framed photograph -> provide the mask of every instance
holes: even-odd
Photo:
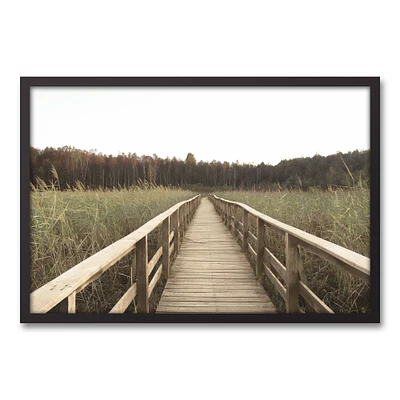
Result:
[[[240,322],[299,323],[380,323],[380,81],[379,77],[20,77],[21,185],[21,322],[198,323]]]

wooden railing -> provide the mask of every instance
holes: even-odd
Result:
[[[286,302],[286,313],[300,313],[299,302],[300,295],[303,299],[308,311],[319,313],[334,313],[331,309],[308,287],[299,250],[302,247],[325,260],[369,283],[370,275],[370,259],[359,254],[281,222],[257,211],[245,204],[224,199],[211,194],[209,197],[218,213],[222,216],[224,223],[239,237],[245,253],[249,252],[255,261],[255,270],[257,278],[261,279],[264,273]],[[265,226],[285,237],[285,251],[286,267],[279,261],[265,245],[265,237],[266,233]],[[255,217],[257,237],[249,229],[249,216]]]
[[[182,239],[190,221],[201,200],[200,194],[189,200],[181,202],[149,221],[138,229],[73,267],[64,273],[30,294],[30,313],[60,312],[75,313],[76,305],[76,294],[99,277],[114,264],[136,248],[136,261],[132,264],[130,276],[131,286],[109,313],[123,313],[134,299],[137,298],[137,313],[149,313],[149,297],[161,275],[168,278],[171,254],[179,250]],[[148,261],[148,235],[162,224],[162,244],[157,250],[152,258]],[[156,265],[162,256],[162,262],[154,273]],[[150,282],[149,275],[153,275]]]

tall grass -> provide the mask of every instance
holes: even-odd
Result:
[[[269,216],[368,257],[370,256],[370,191],[361,187],[343,190],[325,191],[315,189],[307,192],[299,191],[255,192],[232,191],[215,193],[220,197],[244,203]],[[309,286],[321,299],[337,313],[364,313],[370,310],[369,285],[361,280],[302,249],[301,251],[305,272]],[[285,261],[284,239],[280,236],[267,228],[267,245],[271,250],[281,261]],[[284,311],[284,303],[268,282],[265,283],[280,310]]]
[[[47,190],[43,184],[40,191],[32,186],[31,197],[30,234],[30,250],[31,254],[30,277],[31,292],[35,290],[95,253],[138,228],[152,218],[179,202],[193,197],[195,193],[179,189],[156,188],[148,189],[138,187],[118,190],[86,190],[79,183],[73,190],[62,192],[53,187]],[[130,279],[129,274],[134,253],[130,253],[84,290],[77,295],[77,312],[108,312],[128,287]],[[158,231],[149,237],[149,255],[156,246]]]

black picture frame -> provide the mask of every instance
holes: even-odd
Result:
[[[20,77],[20,251],[20,323],[47,323],[51,322],[68,323],[220,323],[380,323],[380,317],[380,77],[374,77]],[[151,314],[145,315],[129,314],[31,314],[29,300],[30,264],[30,191],[29,183],[30,175],[31,89],[35,87],[306,87],[369,87],[370,129],[370,174],[371,268],[370,283],[371,311],[367,314],[193,314],[173,315]]]

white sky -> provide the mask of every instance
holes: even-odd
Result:
[[[138,156],[155,154],[163,158],[175,156],[184,160],[188,152],[193,152],[197,161],[232,161],[276,164],[283,159],[312,156],[316,154],[325,155],[369,148],[369,88],[264,88],[32,88],[31,145],[37,148],[71,146],[84,150],[94,149],[105,154],[132,153],[136,152]]]

